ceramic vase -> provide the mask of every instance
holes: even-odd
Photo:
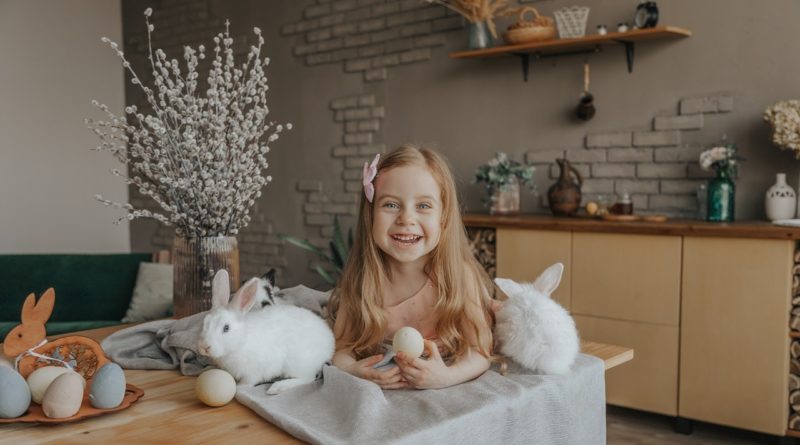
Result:
[[[797,199],[795,191],[786,182],[786,173],[778,173],[776,176],[776,183],[770,187],[766,193],[765,202],[765,208],[767,219],[773,221],[783,219],[790,219],[794,218],[797,204]]]
[[[173,294],[174,314],[177,319],[211,309],[211,284],[214,276],[218,270],[224,269],[229,272],[231,291],[235,291],[240,286],[239,275],[239,252],[236,238],[228,236],[204,237],[196,237],[188,238],[180,236],[176,236],[174,241],[172,254],[173,262]]]
[[[482,22],[470,22],[468,26],[469,38],[469,50],[485,49],[493,46],[493,39],[486,22],[480,21]]]
[[[506,215],[519,213],[520,205],[520,189],[519,182],[516,176],[510,176],[507,184],[495,188],[491,198],[490,214]]]
[[[581,192],[582,180],[580,174],[570,163],[567,159],[556,159],[560,169],[559,179],[548,189],[548,200],[551,211],[555,216],[571,216],[576,213],[580,205],[582,196]]]
[[[716,168],[716,177],[709,182],[708,189],[707,214],[707,220],[714,222],[732,222],[735,218],[735,184],[726,169]]]

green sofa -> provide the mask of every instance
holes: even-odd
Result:
[[[138,273],[139,263],[151,261],[152,254],[131,253],[127,254],[26,254],[0,255],[0,343],[12,328],[20,323],[22,304],[29,293],[34,292],[38,299],[47,288],[53,287],[56,295],[54,311],[46,325],[48,335],[120,324],[129,306]]]

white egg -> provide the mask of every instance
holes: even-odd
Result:
[[[47,417],[54,418],[66,418],[71,417],[79,411],[83,397],[85,381],[77,372],[67,372],[57,377],[50,385],[44,395],[42,402],[42,410]]]
[[[227,404],[234,398],[236,391],[236,383],[232,375],[223,370],[217,369],[213,369],[204,372],[197,378],[196,385],[196,394],[199,400],[208,405],[214,407],[222,406]]]
[[[60,366],[46,366],[37,369],[30,374],[27,379],[27,383],[30,389],[32,401],[38,404],[41,404],[45,393],[50,384],[59,376],[67,372],[72,372],[69,368]]]
[[[421,356],[424,350],[424,341],[420,332],[412,327],[404,327],[397,330],[393,338],[393,349],[395,353],[403,351],[408,357],[417,358]]]

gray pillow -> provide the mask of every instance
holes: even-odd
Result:
[[[153,320],[167,317],[172,312],[173,298],[173,270],[172,265],[168,264],[142,262],[140,265],[130,305],[122,322],[137,322]]]

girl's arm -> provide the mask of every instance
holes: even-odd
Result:
[[[383,359],[383,355],[376,355],[365,358],[361,360],[356,360],[351,348],[342,348],[336,350],[333,357],[333,365],[350,374],[373,382],[377,384],[384,389],[398,389],[408,387],[408,383],[402,380],[398,366],[384,371],[377,371],[372,367]],[[334,331],[337,341],[341,338],[345,324],[343,313],[339,310],[334,327]]]

